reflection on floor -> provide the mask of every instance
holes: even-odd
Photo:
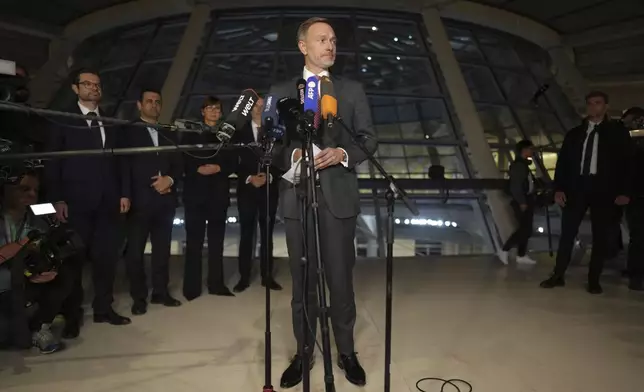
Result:
[[[605,295],[592,297],[583,291],[583,269],[574,270],[566,288],[548,291],[536,287],[547,269],[521,270],[503,268],[490,258],[437,258],[433,259],[395,260],[392,392],[416,391],[416,380],[429,376],[465,379],[472,383],[476,392],[606,392],[642,390],[644,362],[644,295],[628,292],[615,276],[605,278]],[[208,391],[261,392],[264,379],[263,355],[264,305],[262,288],[256,283],[250,290],[234,298],[219,298],[206,295],[177,309],[151,306],[148,315],[134,318],[132,325],[123,327],[93,325],[89,319],[79,340],[72,343],[66,352],[48,356],[0,353],[0,390],[5,392],[48,391],[118,392]],[[364,261],[357,266],[355,275],[358,304],[358,317],[355,334],[359,356],[368,374],[367,392],[383,391],[384,329],[384,262]],[[279,385],[279,376],[292,352],[293,342],[290,324],[289,286],[275,296],[273,318],[273,382]],[[313,391],[323,391],[321,357],[312,372]],[[359,390],[346,382],[340,370],[334,366],[337,392]],[[122,289],[118,299],[118,309],[128,315],[130,302]],[[284,263],[278,281],[289,283]],[[427,391],[441,390],[436,384],[427,383],[422,386]]]

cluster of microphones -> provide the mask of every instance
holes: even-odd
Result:
[[[326,121],[328,127],[332,127],[337,115],[338,107],[332,82],[327,76],[322,77],[312,76],[308,80],[300,79],[296,82],[297,98],[285,97],[280,98],[270,94],[265,98],[261,121],[261,127],[264,133],[266,142],[272,144],[284,138],[287,129],[295,129],[297,134],[289,135],[290,139],[298,139],[298,134],[309,133],[314,133],[320,129],[320,124],[322,120]],[[229,143],[235,131],[247,124],[250,119],[252,110],[259,100],[258,94],[253,89],[246,89],[240,95],[229,114],[215,126],[209,126],[200,122],[185,120],[176,120],[172,128],[181,131],[213,132],[221,143]],[[286,126],[293,123],[294,127]]]

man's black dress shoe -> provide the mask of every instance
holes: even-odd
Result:
[[[343,354],[339,356],[338,361],[338,365],[340,369],[344,370],[346,379],[351,383],[358,386],[362,386],[366,385],[366,375],[364,370],[360,364],[357,357],[356,353],[351,353],[353,354],[347,355]]]
[[[201,292],[197,293],[188,293],[184,292],[183,294],[185,299],[189,301],[191,301],[201,296]]]
[[[555,275],[554,275],[549,278],[545,280],[540,283],[540,287],[549,289],[557,287],[561,287],[565,286],[565,281],[563,277]]]
[[[268,278],[270,279],[263,279],[262,282],[262,286],[266,288],[267,284],[270,290],[279,291],[283,289],[281,285],[274,280],[273,278]]]
[[[112,325],[127,325],[131,323],[131,319],[126,317],[118,315],[112,308],[106,313],[102,313],[97,314],[95,313],[93,317],[95,323],[108,323]]]
[[[176,307],[181,306],[181,302],[178,300],[172,297],[169,293],[161,294],[155,294],[153,293],[151,297],[151,303],[154,304],[159,304],[163,305],[167,307]]]
[[[142,315],[146,313],[147,313],[147,302],[144,300],[135,300],[132,306],[131,311],[133,315]]]
[[[209,294],[219,296],[234,297],[234,294],[225,286],[221,286],[223,287],[212,288],[214,289],[208,289]]]
[[[290,364],[284,372],[281,377],[280,383],[280,387],[286,389],[294,387],[299,384],[302,380],[303,374],[303,366],[302,368],[303,361],[302,357],[297,353],[292,359]],[[311,358],[310,363],[310,369],[312,369],[314,364],[314,358]]]
[[[64,330],[63,328],[62,338],[65,339],[74,339],[78,337],[80,333],[80,322],[79,322],[75,320],[66,320]]]
[[[250,285],[249,280],[242,278],[233,289],[234,292],[236,293],[240,293],[244,291],[249,288]]]
[[[598,294],[602,294],[603,292],[603,290],[601,286],[598,282],[592,282],[594,283],[589,283],[587,284],[586,289],[588,293],[597,295]]]

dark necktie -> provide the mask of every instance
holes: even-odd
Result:
[[[101,132],[98,121],[92,119],[89,124],[90,128],[90,132],[91,132],[95,140],[101,148],[103,147],[103,143],[101,135]],[[89,112],[88,111],[87,116],[95,117],[98,115],[94,112]]]
[[[583,165],[582,173],[585,177],[591,175],[591,166],[593,155],[594,140],[596,136],[597,130],[597,126],[595,125],[588,136],[587,141],[585,148],[584,158]]]

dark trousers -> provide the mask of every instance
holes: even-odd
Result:
[[[322,193],[318,191],[319,205],[319,221],[321,254],[330,300],[330,317],[338,352],[347,355],[354,352],[354,328],[356,317],[356,310],[353,285],[353,270],[355,263],[355,251],[354,242],[357,218],[339,219],[332,215],[327,206]],[[301,353],[303,332],[302,328],[303,302],[304,297],[303,282],[304,275],[302,259],[304,255],[303,228],[301,220],[295,219],[285,219],[285,227],[293,289],[291,302],[293,327],[298,346],[298,352]],[[317,292],[317,268],[314,247],[314,231],[310,208],[306,221],[307,225],[308,275],[307,311],[311,334],[308,339],[308,349],[313,350],[319,311]]]
[[[74,288],[74,272],[71,265],[63,263],[59,270],[55,279],[46,283],[33,283],[27,280],[25,286],[25,298],[28,305],[37,306],[37,308],[30,320],[30,326],[32,330],[39,330],[42,324],[51,324],[56,316],[61,311],[63,304]]]
[[[228,200],[214,199],[201,203],[185,203],[186,254],[185,258],[183,292],[186,297],[198,296],[202,292],[202,253],[205,235],[207,230],[208,242],[208,272],[207,285],[210,290],[216,290],[224,285],[223,254],[223,248],[225,236],[228,204]]]
[[[71,226],[80,236],[87,250],[79,255],[72,257],[68,262],[72,264],[73,278],[73,290],[65,302],[62,312],[68,321],[79,322],[78,318],[82,316],[80,309],[83,301],[82,272],[84,263],[89,259],[92,269],[92,277],[95,295],[92,305],[95,314],[104,314],[111,310],[113,299],[113,287],[119,252],[119,237],[120,223],[119,206],[104,202],[99,208],[89,211],[76,211],[73,205],[69,205],[69,215],[68,219]]]
[[[519,226],[515,232],[509,237],[503,247],[503,251],[508,251],[516,246],[518,251],[518,256],[522,257],[526,255],[529,238],[531,237],[533,230],[534,202],[532,201],[527,202],[527,207],[525,211],[521,210],[520,206],[516,201],[512,201],[511,205],[515,214]]]
[[[237,195],[240,220],[239,269],[242,280],[250,280],[254,250],[254,237],[258,220],[260,227],[260,261],[262,279],[271,278],[273,271],[273,234],[279,194],[277,185],[270,186],[269,205],[267,205],[266,187],[255,188],[250,184],[244,184],[238,187]],[[267,210],[269,215],[267,221]],[[267,260],[267,251],[269,256]]]
[[[630,236],[628,250],[628,259],[627,268],[631,282],[641,282],[644,277],[644,198],[633,198],[626,209],[626,216],[628,224]]]
[[[144,254],[146,244],[149,236],[152,248],[151,260],[152,290],[155,295],[164,295],[168,293],[169,275],[169,264],[172,232],[175,209],[174,204],[164,203],[157,206],[153,205],[140,209],[134,209],[128,217],[127,223],[128,239],[128,245],[125,258],[128,276],[130,281],[130,293],[133,300],[146,300],[149,293],[145,269]]]
[[[581,180],[576,192],[566,193],[567,200],[566,205],[563,209],[561,234],[554,273],[559,276],[563,276],[570,262],[572,251],[579,227],[588,209],[590,209],[592,237],[592,249],[588,277],[589,282],[598,283],[602,272],[604,263],[614,245],[615,237],[613,228],[616,220],[617,210],[614,203],[616,197],[589,179]]]

